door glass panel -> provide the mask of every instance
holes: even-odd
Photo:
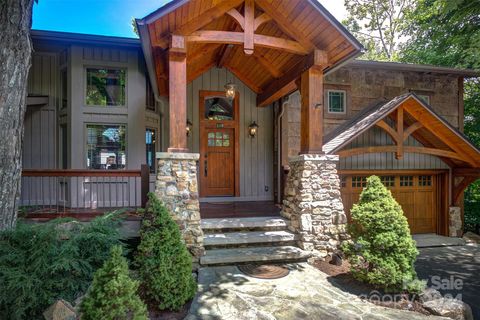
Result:
[[[216,140],[216,146],[217,146],[221,147],[222,145],[222,140],[220,139],[218,140]]]
[[[209,132],[208,135],[208,139],[213,139],[215,137],[215,133],[213,132]]]
[[[225,147],[229,147],[230,145],[230,144],[229,140],[224,140],[223,143],[224,148]]]
[[[208,139],[208,145],[209,147],[214,146],[215,146],[215,140],[213,139]]]
[[[234,120],[234,100],[231,100],[225,97],[219,96],[215,96],[213,97],[209,97],[205,98],[205,113],[204,118],[210,120],[222,121],[229,120]]]

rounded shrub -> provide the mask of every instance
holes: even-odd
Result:
[[[147,301],[153,304],[160,310],[178,310],[195,295],[197,287],[195,280],[192,275],[192,260],[191,256],[182,240],[181,234],[178,226],[170,215],[167,209],[154,194],[149,194],[149,204],[144,217],[140,233],[141,241],[138,247],[135,262],[142,285],[142,291]]]
[[[378,287],[382,287],[388,290],[398,290],[404,285],[410,283],[416,279],[414,263],[418,254],[415,243],[411,236],[408,222],[400,206],[393,197],[390,191],[384,186],[379,178],[371,175],[367,180],[366,188],[361,192],[359,203],[354,205],[351,211],[351,222],[349,229],[352,241],[343,246],[344,251],[351,265],[351,272],[355,278]]]
[[[121,320],[125,319],[142,320],[148,319],[146,306],[141,300],[137,293],[139,283],[130,278],[127,260],[122,256],[122,246],[114,246],[111,251],[110,258],[104,263],[103,267],[96,271],[94,277],[92,284],[81,304],[82,319],[87,320],[95,320],[99,319],[112,320]]]

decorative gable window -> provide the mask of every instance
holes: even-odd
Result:
[[[126,105],[126,70],[122,69],[106,68],[86,68],[86,105],[93,106],[121,107]]]
[[[329,90],[327,91],[328,99],[328,112],[331,113],[338,113],[342,114],[346,113],[346,91],[344,90]]]
[[[430,104],[430,96],[428,95],[418,95],[419,98],[425,102],[425,103]]]

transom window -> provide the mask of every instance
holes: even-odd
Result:
[[[418,179],[418,185],[421,186],[432,186],[432,176],[419,176]]]
[[[353,176],[352,179],[352,187],[355,188],[362,188],[366,187],[367,177],[363,176]]]
[[[413,186],[413,176],[400,176],[400,187],[404,187]]]
[[[345,113],[346,111],[346,91],[342,90],[329,90],[327,91],[328,99],[328,112],[331,113]]]
[[[394,187],[395,185],[395,176],[381,176],[380,178],[382,183],[387,187]]]
[[[126,72],[124,69],[102,68],[87,68],[86,71],[87,78],[86,91],[86,104],[89,106],[125,106],[126,98],[125,90],[126,84]]]
[[[126,168],[126,126],[122,125],[104,125],[88,124],[86,128],[87,130],[87,169],[122,169]]]
[[[204,118],[208,120],[225,121],[234,120],[234,106],[235,104],[234,99],[229,99],[223,96],[215,96],[213,97],[209,97],[205,98],[205,113]]]
[[[217,132],[209,132],[208,135],[208,146],[211,147],[230,147],[230,135],[229,133]]]

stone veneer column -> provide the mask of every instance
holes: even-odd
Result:
[[[197,180],[197,162],[199,158],[199,154],[191,153],[162,153],[156,153],[158,163],[158,167],[155,193],[160,200],[164,203],[179,226],[185,243],[193,258],[193,268],[198,270],[200,257],[204,255],[203,234],[200,223],[201,222]]]
[[[449,210],[449,236],[452,237],[462,237],[462,230],[463,232],[462,225],[461,208],[459,207],[450,207]]]
[[[290,158],[290,169],[285,188],[282,215],[286,218],[291,220],[291,231],[298,233],[300,237],[298,243],[303,250],[313,251],[315,256],[322,258],[334,252],[343,241],[348,239],[346,228],[347,219],[345,214],[340,192],[340,181],[337,171],[338,156],[330,155],[316,155],[306,154]]]

